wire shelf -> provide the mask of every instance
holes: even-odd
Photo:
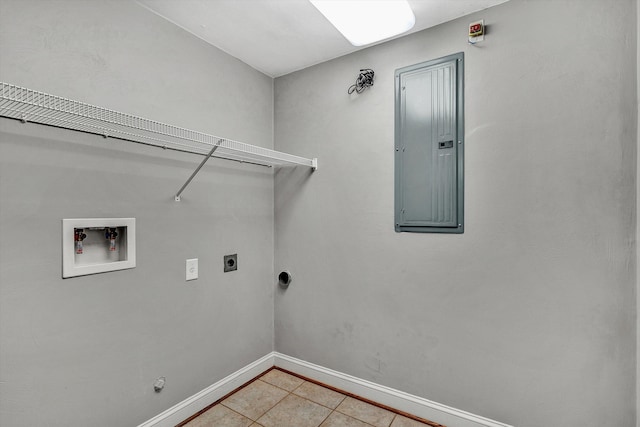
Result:
[[[14,119],[80,131],[169,149],[247,163],[276,167],[301,165],[317,169],[317,159],[309,159],[179,127],[49,94],[6,83],[0,81],[0,116]],[[218,147],[212,151],[213,146]]]

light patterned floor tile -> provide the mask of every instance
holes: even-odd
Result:
[[[372,427],[368,424],[364,423],[364,422],[335,411],[319,426],[322,427]]]
[[[346,396],[342,394],[310,382],[305,382],[292,392],[297,395],[332,409],[334,409],[344,400]]]
[[[185,425],[184,427],[248,427],[253,421],[221,405],[216,405]]]
[[[224,400],[222,404],[244,416],[254,420],[256,420],[266,412],[272,408],[286,396],[288,392],[272,385],[264,382],[260,380],[256,380]]]
[[[355,418],[377,427],[389,427],[395,415],[394,413],[350,397],[348,397],[335,409],[337,411]]]
[[[277,369],[273,369],[190,422],[183,427],[428,427],[428,425],[347,396],[343,394],[297,377]]]
[[[331,410],[315,403],[292,394],[291,394],[257,420],[261,424],[266,427],[318,427],[327,417],[331,412]]]
[[[261,380],[291,392],[305,381],[297,377],[284,372],[277,369],[273,369],[267,373],[260,378]]]

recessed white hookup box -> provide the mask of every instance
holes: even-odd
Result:
[[[63,278],[100,273],[111,271],[134,268],[136,264],[135,235],[135,218],[85,218],[81,219],[62,219],[62,250]]]

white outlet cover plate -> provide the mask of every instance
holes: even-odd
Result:
[[[186,281],[198,279],[198,260],[197,258],[195,259],[187,259],[186,262]]]

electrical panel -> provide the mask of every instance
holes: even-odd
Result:
[[[395,230],[399,232],[419,232],[464,233],[463,147],[464,143],[463,106],[463,52],[438,59],[396,70],[395,164]]]
[[[135,218],[87,218],[83,219],[62,219],[62,240],[63,278],[99,273],[132,268],[136,267],[135,246]]]

